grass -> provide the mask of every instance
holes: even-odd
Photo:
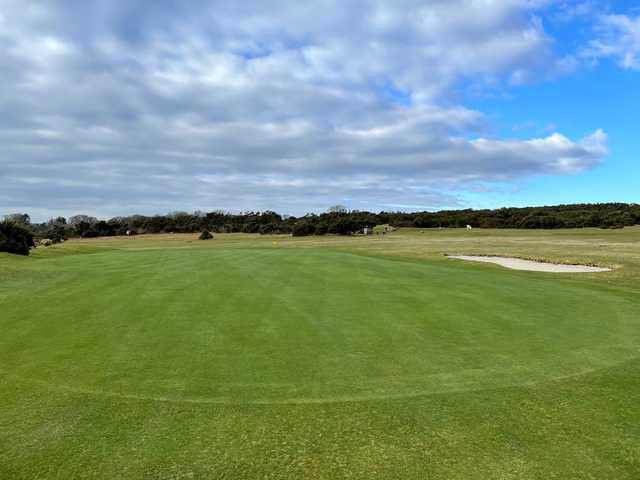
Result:
[[[231,234],[203,243],[194,235],[165,235],[71,241],[34,251],[30,258],[0,255],[0,478],[378,478],[382,479],[639,478],[640,466],[640,227],[614,231],[402,230],[383,236],[300,238]],[[593,274],[550,274],[507,270],[500,267],[447,260],[443,252],[504,255],[616,266],[613,272]]]
[[[377,225],[373,227],[373,232],[376,233],[387,233],[393,231],[393,228],[388,224],[380,224],[382,225]]]

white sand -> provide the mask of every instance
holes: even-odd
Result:
[[[570,265],[549,263],[505,257],[491,256],[448,255],[448,258],[480,262],[494,263],[511,269],[543,272],[564,273],[604,272],[612,270],[608,268],[580,265]]]

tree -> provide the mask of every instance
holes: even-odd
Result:
[[[212,232],[250,232],[287,234],[295,230],[295,235],[350,234],[368,226],[387,224],[399,228],[403,227],[434,228],[440,227],[459,228],[468,224],[474,227],[487,228],[571,228],[629,226],[640,223],[640,204],[607,203],[603,204],[581,204],[517,208],[513,207],[494,210],[447,210],[432,212],[427,211],[411,213],[398,211],[374,213],[354,210],[348,211],[343,205],[336,205],[323,214],[309,214],[298,218],[269,211],[251,211],[235,214],[220,211],[187,213],[178,211],[168,215],[115,217],[103,223],[87,215],[72,216],[66,226],[63,216],[53,219],[46,223],[26,225],[35,236],[54,239],[53,232],[55,228],[59,238],[66,236],[124,235],[128,230],[143,233],[181,232],[188,233],[198,233],[205,229]],[[10,217],[23,225],[30,220],[26,214],[15,214]]]
[[[28,226],[31,224],[30,217],[27,213],[15,213],[11,214],[5,215],[4,219],[12,222],[16,224],[24,226]]]
[[[300,221],[295,224],[292,229],[292,236],[307,236],[315,234],[315,226],[311,222],[305,221]]]
[[[347,208],[343,205],[337,204],[339,205],[335,205],[328,208],[327,212],[330,213],[347,213]]]
[[[24,255],[29,255],[30,248],[35,247],[33,235],[27,228],[12,221],[8,220],[3,220],[0,224],[0,252],[5,252]]]
[[[76,215],[69,218],[68,224],[73,227],[77,227],[81,223],[85,223],[92,227],[98,222],[97,218],[82,214],[80,215]]]
[[[329,225],[328,233],[332,233],[342,235],[350,235],[358,230],[358,225],[354,221],[349,218],[341,218],[334,223]]]
[[[260,226],[259,231],[260,234],[268,234],[279,233],[279,227],[277,223],[268,223]]]
[[[67,236],[64,227],[60,225],[56,225],[48,231],[47,236],[53,243],[59,243],[67,240]]]
[[[329,230],[328,224],[325,222],[319,222],[315,227],[314,235],[326,235],[328,232],[328,228]]]
[[[96,236],[112,236],[115,234],[115,230],[112,225],[104,221],[100,221],[95,225],[94,229],[95,231],[98,235]]]
[[[47,226],[52,227],[59,226],[59,225],[63,226],[67,224],[67,222],[65,218],[60,216],[55,218],[50,218],[48,222],[47,221]]]
[[[82,238],[93,238],[99,236],[98,232],[95,230],[93,225],[88,222],[84,221],[80,221],[80,222],[76,224],[74,229],[76,235]]]

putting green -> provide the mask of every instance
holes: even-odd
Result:
[[[172,402],[232,403],[325,402],[400,397],[528,384],[585,373],[639,357],[640,315],[630,293],[575,277],[511,271],[492,267],[441,262],[407,261],[342,253],[326,249],[174,249],[115,251],[39,259],[3,283],[0,292],[0,369],[0,373],[19,382],[32,382],[67,391]]]

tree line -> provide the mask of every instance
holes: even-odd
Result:
[[[640,204],[600,203],[517,208],[446,210],[434,212],[381,212],[377,213],[347,209],[341,206],[336,206],[321,214],[309,214],[299,217],[278,214],[272,211],[256,212],[247,212],[236,214],[221,211],[203,212],[175,212],[165,215],[146,216],[137,215],[100,219],[87,215],[75,215],[68,218],[58,217],[42,223],[32,223],[28,214],[22,213],[4,216],[6,221],[23,227],[37,238],[46,238],[56,242],[71,237],[89,238],[94,237],[122,235],[129,233],[190,233],[204,231],[223,233],[237,232],[267,234],[291,234],[295,236],[336,234],[349,235],[380,224],[388,224],[394,227],[441,228],[460,228],[468,225],[478,228],[548,229],[596,227],[603,228],[617,228],[640,224]]]

